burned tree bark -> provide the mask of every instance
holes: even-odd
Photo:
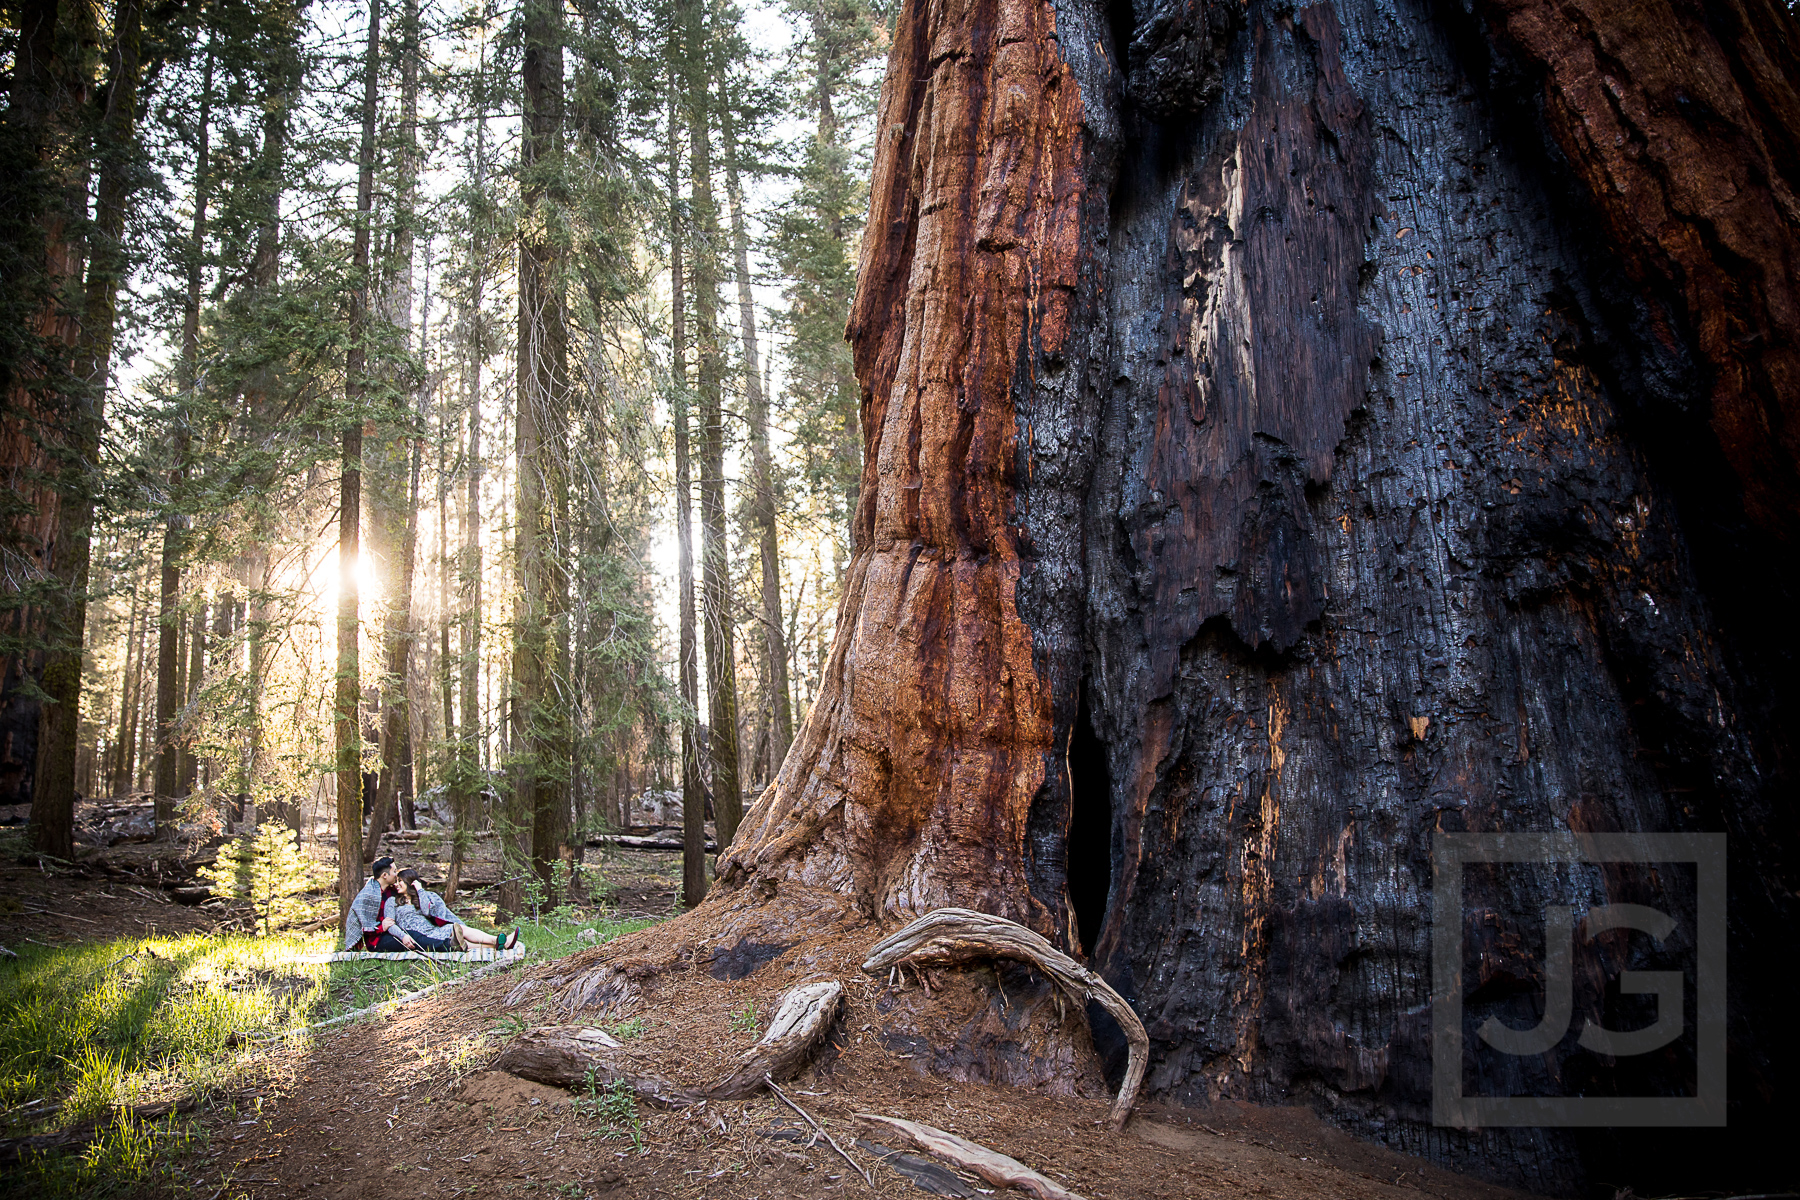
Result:
[[[1148,1094],[1310,1104],[1361,1135],[1548,1192],[1637,1177],[1668,1187],[1769,1179],[1765,1107],[1793,1045],[1772,998],[1790,906],[1793,655],[1796,369],[1800,28],[1772,3],[1269,3],[911,0],[894,33],[851,338],[861,382],[866,457],[852,564],[824,686],[779,775],[720,862],[721,893],[831,888],[885,922],[953,904],[1019,920],[1093,965],[1141,1014],[1152,1044]],[[1432,911],[1433,838],[1448,832],[1726,831],[1733,849],[1730,1131],[1442,1128],[1431,1124],[1432,924],[1463,922],[1463,1022],[1537,1023],[1548,906],[1641,903],[1677,917],[1679,938],[1614,935],[1582,951],[1586,1011],[1620,1029],[1647,1026],[1658,1012],[1606,982],[1625,967],[1691,970],[1698,883],[1682,865],[1470,871],[1458,912]],[[1489,1095],[1680,1096],[1694,1089],[1695,1029],[1658,1055],[1609,1056],[1581,1048],[1575,1027],[1541,1056],[1468,1052],[1465,1085]]]

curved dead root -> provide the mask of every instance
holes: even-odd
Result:
[[[1130,1115],[1147,1066],[1148,1038],[1142,1022],[1124,999],[1095,973],[1068,957],[1035,932],[1007,919],[960,908],[942,908],[923,916],[873,946],[862,970],[875,975],[906,965],[958,965],[1002,959],[1024,962],[1043,973],[1080,1005],[1091,999],[1101,1004],[1120,1026],[1129,1044],[1128,1062],[1124,1080],[1112,1107],[1110,1121],[1115,1130],[1121,1129]]]

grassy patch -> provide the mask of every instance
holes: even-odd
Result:
[[[170,1153],[192,1134],[181,1121],[140,1122],[117,1112],[118,1107],[225,1090],[241,1075],[257,1036],[303,1030],[306,1026],[468,973],[467,965],[383,960],[326,964],[300,964],[296,959],[333,950],[340,944],[330,933],[307,937],[192,934],[57,947],[20,946],[18,959],[0,962],[0,1104],[11,1136],[96,1122],[104,1132],[82,1152],[29,1158],[0,1183],[0,1195],[100,1195],[145,1189],[182,1156]],[[519,927],[531,959],[555,957],[651,924],[562,909]]]

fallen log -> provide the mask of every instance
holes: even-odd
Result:
[[[646,836],[624,835],[597,835],[588,839],[586,845],[593,848],[610,845],[625,849],[671,851],[682,851],[685,845],[680,840]],[[705,844],[706,853],[716,853],[719,847],[715,841],[708,840]]]
[[[1083,1200],[1079,1195],[1009,1157],[937,1128],[901,1119],[869,1113],[857,1113],[857,1119],[883,1126],[906,1138],[912,1145],[955,1166],[965,1169],[997,1187],[1017,1187],[1042,1200]]]
[[[1111,1128],[1120,1130],[1128,1119],[1147,1066],[1148,1036],[1140,1019],[1125,1000],[1100,977],[1060,951],[1036,933],[1010,920],[961,908],[936,909],[876,944],[863,964],[863,971],[876,975],[903,965],[919,964],[953,966],[998,959],[1021,961],[1041,971],[1081,1006],[1089,999],[1097,1001],[1118,1022],[1128,1041],[1128,1062],[1125,1076],[1111,1111]]]
[[[148,1105],[113,1105],[104,1120],[90,1119],[64,1130],[25,1136],[0,1138],[0,1163],[15,1163],[30,1153],[43,1153],[84,1148],[103,1134],[114,1123],[121,1120],[149,1121],[187,1114],[203,1108],[256,1097],[249,1089],[218,1094],[206,1094]],[[25,1113],[26,1106],[12,1110],[7,1116],[22,1116],[31,1120],[48,1120],[62,1109],[62,1104],[52,1104],[36,1112]]]
[[[464,985],[522,962],[523,958],[511,957],[497,960],[479,968],[460,978],[441,980],[414,991],[335,1016],[300,1028],[245,1035],[245,1041],[261,1042],[302,1036],[323,1029],[389,1010],[398,1006],[416,1001],[436,992]]]

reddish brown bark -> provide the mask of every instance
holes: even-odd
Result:
[[[1708,368],[1712,428],[1743,489],[1745,511],[1759,526],[1790,544],[1800,535],[1800,197],[1800,52],[1792,14],[1773,0],[1487,0],[1484,6],[1503,44],[1541,73],[1547,129],[1602,213],[1610,243],[1636,281],[1659,294],[1671,291],[1681,302],[1671,317],[1691,328],[1694,347]],[[1671,344],[1685,340],[1686,330],[1664,326],[1655,332]]]
[[[902,12],[883,92],[871,214],[849,333],[864,389],[865,466],[852,563],[825,685],[775,783],[750,813],[719,871],[727,883],[756,876],[845,889],[882,917],[910,917],[949,903],[981,908],[1053,933],[1068,925],[1064,904],[1033,897],[1026,868],[1028,820],[1054,750],[1051,695],[1033,660],[1032,632],[1018,614],[1022,537],[1017,521],[1018,414],[1013,396],[1038,349],[1056,356],[1068,337],[1089,186],[1080,89],[1056,50],[1054,11],[1041,0],[933,0]]]

